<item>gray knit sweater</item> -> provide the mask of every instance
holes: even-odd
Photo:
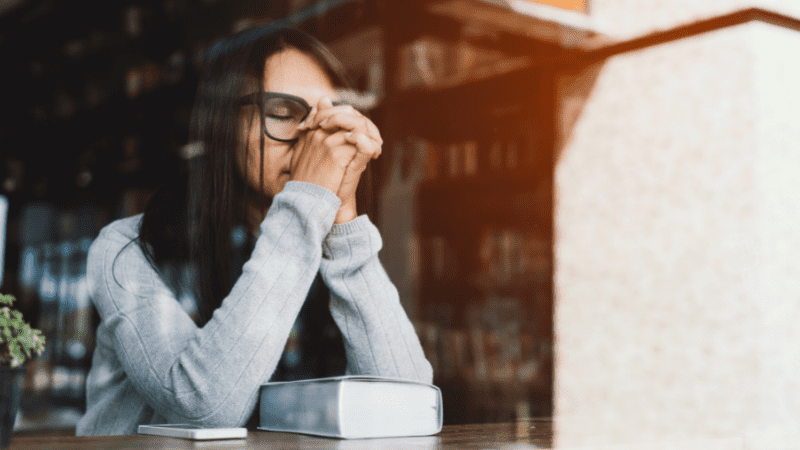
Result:
[[[87,267],[91,298],[101,317],[91,369],[87,379],[87,411],[77,425],[77,435],[135,434],[140,423],[192,423],[211,427],[244,425],[256,407],[259,386],[269,380],[278,363],[290,331],[318,271],[331,292],[330,311],[343,336],[347,358],[347,373],[377,375],[432,382],[432,368],[423,353],[418,337],[399,301],[397,292],[376,256],[382,245],[378,229],[363,215],[346,224],[332,224],[341,201],[331,191],[313,184],[292,181],[275,197],[261,228],[251,258],[244,265],[240,277],[206,326],[199,329],[142,254],[137,244],[128,245],[137,234],[142,215],[116,221],[105,227],[90,248]]]

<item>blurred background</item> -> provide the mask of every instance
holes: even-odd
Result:
[[[206,0],[78,1],[3,1],[0,11],[0,83],[6,86],[0,120],[0,187],[8,205],[2,292],[17,296],[18,308],[48,336],[47,352],[28,365],[18,430],[71,428],[84,410],[84,384],[93,348],[92,336],[98,320],[85,289],[86,250],[100,229],[110,221],[139,213],[156,187],[176,174],[193,149],[186,145],[189,116],[206,49],[226,34],[283,20],[320,38],[341,58],[372,108],[370,113],[385,137],[384,154],[376,164],[375,203],[371,216],[382,230],[386,248],[380,257],[398,287],[446,398],[445,423],[498,421],[552,413],[552,238],[553,70],[540,60],[560,54],[562,43],[537,39],[515,28],[518,20],[534,20],[510,9],[489,3],[356,0],[321,1],[301,0]],[[583,1],[550,1],[549,9],[579,14],[588,12]],[[497,17],[481,17],[481,8],[491,8]]]
[[[347,66],[385,141],[382,157],[375,162],[375,202],[370,213],[385,239],[381,258],[416,328],[445,399],[445,424],[497,422],[565,413],[587,423],[615,392],[623,392],[619,417],[652,422],[653,430],[691,419],[676,406],[674,423],[628,406],[656,391],[652,384],[629,382],[669,377],[664,386],[738,387],[726,371],[717,378],[683,378],[690,363],[673,356],[708,340],[697,373],[710,361],[730,362],[734,374],[743,359],[720,350],[733,334],[748,342],[757,326],[729,328],[708,305],[731,308],[730,296],[753,292],[745,283],[765,261],[784,261],[763,253],[769,238],[798,243],[794,226],[769,231],[764,224],[795,223],[800,214],[760,221],[754,212],[765,198],[741,194],[741,180],[762,179],[745,156],[758,147],[778,153],[757,156],[793,181],[797,167],[797,123],[781,121],[797,110],[797,83],[770,68],[785,67],[791,52],[776,50],[800,31],[798,2],[761,1],[775,12],[749,8],[746,1],[628,3],[622,0],[324,0],[1,0],[0,5],[0,83],[4,86],[0,124],[0,223],[4,228],[1,292],[15,295],[22,313],[48,335],[47,353],[28,364],[17,431],[70,430],[84,411],[84,385],[98,320],[85,289],[86,250],[101,228],[110,221],[139,213],[157,186],[176,173],[197,151],[186,143],[189,115],[206,50],[218,39],[236,31],[282,23],[301,28],[328,44]],[[788,181],[773,191],[782,193],[783,211],[799,212],[795,187]],[[775,124],[771,133],[752,131],[763,119]],[[673,391],[649,405],[676,403]],[[780,298],[796,299],[797,288],[788,285]],[[677,324],[695,323],[684,341]],[[740,418],[738,403],[725,411]],[[740,317],[757,317],[743,308]],[[768,136],[783,136],[770,146]]]

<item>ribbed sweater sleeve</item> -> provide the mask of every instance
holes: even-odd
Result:
[[[91,295],[104,324],[112,333],[114,350],[134,388],[156,412],[172,422],[187,422],[208,426],[243,426],[256,405],[259,386],[267,381],[277,365],[291,329],[320,265],[323,241],[331,228],[340,202],[335,194],[317,185],[290,181],[281,193],[276,195],[260,230],[251,258],[244,264],[242,274],[207,324],[200,329],[191,320],[145,259],[137,245],[119,234],[102,233],[90,249],[88,273]]]
[[[382,240],[377,228],[363,215],[348,223],[334,225],[323,243],[323,256],[319,271],[331,292],[331,313],[343,336],[347,358],[347,373],[410,379],[429,383],[433,382],[432,367],[425,357],[414,328],[400,302],[397,290],[388,277],[378,258],[378,253],[382,246]]]

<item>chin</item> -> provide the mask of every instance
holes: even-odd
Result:
[[[284,189],[286,184],[290,181],[290,177],[287,173],[285,176],[281,175],[274,185],[274,190],[273,188],[272,196],[276,195]]]

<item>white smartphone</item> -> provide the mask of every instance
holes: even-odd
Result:
[[[139,425],[138,430],[138,434],[144,434],[200,440],[225,439],[243,438],[247,437],[247,428],[204,428],[199,426],[188,424],[158,424],[156,425]]]

